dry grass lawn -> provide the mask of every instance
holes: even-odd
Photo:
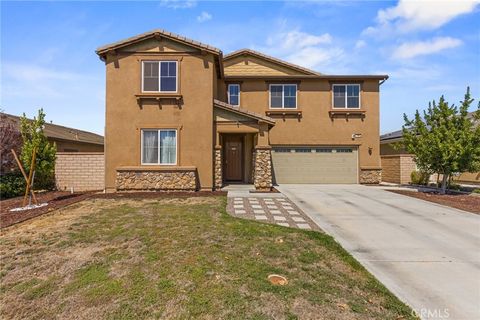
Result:
[[[156,319],[403,319],[412,318],[411,310],[390,293],[364,269],[330,237],[320,232],[298,230],[233,218],[225,213],[226,197],[206,197],[145,199],[90,199],[2,231],[0,240],[1,252],[1,319]],[[266,278],[272,273],[284,275],[290,282],[284,286],[272,286]]]

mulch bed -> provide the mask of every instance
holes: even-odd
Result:
[[[39,204],[47,202],[47,206],[37,208],[28,210],[11,212],[10,209],[21,207],[23,206],[23,197],[18,197],[0,201],[0,227],[4,228],[12,225],[38,216],[46,213],[86,199],[92,196],[93,192],[85,193],[73,193],[62,191],[52,191],[50,192],[44,192],[36,194],[37,199]]]
[[[449,194],[441,195],[435,192],[421,192],[401,190],[388,190],[388,191],[400,194],[417,198],[428,201],[462,210],[478,214],[480,214],[480,197],[476,196],[469,195],[463,194]]]

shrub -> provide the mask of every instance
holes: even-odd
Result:
[[[480,189],[475,189],[471,192],[480,194]]]
[[[450,183],[448,187],[449,190],[455,190],[459,191],[461,190],[461,186],[457,184],[453,183]]]
[[[412,185],[413,184],[423,185],[427,185],[429,181],[430,174],[420,171],[412,171],[410,176]]]
[[[19,196],[24,194],[26,185],[23,175],[18,171],[9,173],[0,176],[0,196],[1,200],[14,197]]]

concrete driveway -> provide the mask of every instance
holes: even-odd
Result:
[[[277,188],[287,196],[308,215],[325,231],[331,235],[387,287],[401,299],[408,304],[424,319],[480,319],[480,216],[474,214],[386,191],[379,187],[355,185],[282,185]]]

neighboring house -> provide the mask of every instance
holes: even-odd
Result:
[[[401,184],[407,184],[411,182],[411,172],[417,170],[417,168],[412,154],[409,153],[401,146],[394,148],[395,143],[400,143],[403,139],[402,134],[403,136],[402,130],[400,130],[389,133],[380,136],[380,149],[382,168],[382,181]],[[480,184],[480,172],[471,173],[467,172],[453,177],[453,180],[460,183],[471,184]],[[430,178],[436,181],[437,177],[436,175]],[[469,116],[473,116],[472,112]]]
[[[48,140],[55,143],[58,152],[103,152],[104,139],[101,135],[81,130],[66,127],[50,123],[45,123],[44,133]],[[20,130],[20,117],[4,113],[2,114]]]
[[[241,50],[225,55],[217,48],[161,30],[155,30],[99,48],[95,51],[106,66],[105,186],[107,191],[124,190],[215,190],[227,183],[253,183],[257,189],[268,190],[275,183],[380,183],[381,169],[379,143],[379,85],[387,79],[387,75],[326,75],[247,49]]]

